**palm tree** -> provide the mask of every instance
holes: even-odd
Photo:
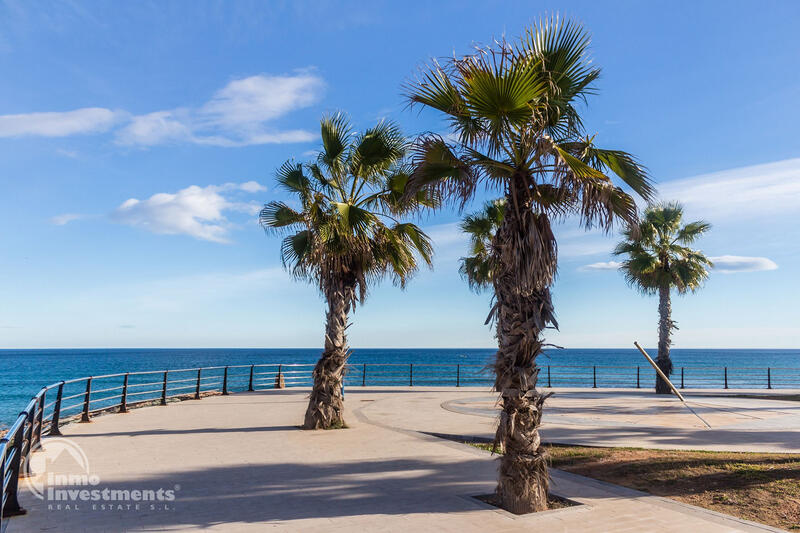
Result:
[[[493,239],[502,222],[505,210],[505,199],[499,199],[485,203],[481,211],[466,215],[460,225],[460,229],[469,236],[470,244],[470,256],[462,257],[459,270],[471,289],[477,292],[490,288],[492,284],[493,273],[495,269],[492,263],[492,257],[491,248]]]
[[[630,227],[623,232],[625,240],[616,246],[613,254],[628,256],[620,267],[628,283],[646,295],[659,294],[658,350],[656,363],[666,376],[670,376],[673,367],[670,357],[671,331],[678,328],[671,318],[670,290],[674,288],[681,294],[697,291],[708,276],[708,268],[714,265],[702,252],[687,247],[710,229],[711,225],[703,221],[697,221],[682,225],[683,209],[679,203],[663,203],[646,209],[638,225]],[[656,392],[660,394],[670,394],[670,388],[662,378],[656,376]]]
[[[550,291],[557,270],[557,247],[550,221],[574,214],[584,226],[609,229],[615,221],[633,223],[638,217],[633,197],[613,182],[608,173],[614,173],[635,193],[648,200],[654,192],[646,171],[626,152],[596,148],[592,137],[586,136],[577,106],[591,91],[599,72],[588,59],[589,36],[579,25],[554,18],[538,22],[514,43],[501,41],[465,57],[455,57],[429,65],[406,87],[410,104],[427,106],[446,114],[452,135],[427,134],[418,139],[413,150],[414,169],[407,186],[408,194],[428,189],[454,200],[462,209],[481,185],[504,194],[506,206],[503,220],[491,242],[492,282],[495,299],[490,316],[498,318],[498,350],[495,360],[495,389],[501,393],[501,414],[494,443],[506,452],[501,456],[497,492],[501,505],[512,512],[523,513],[547,509],[548,480],[546,460],[538,432],[546,396],[535,389],[539,370],[535,360],[544,347],[543,329],[557,326]]]
[[[354,132],[342,113],[321,120],[322,149],[313,163],[303,165],[289,160],[277,170],[277,183],[293,196],[299,209],[279,201],[267,203],[259,215],[262,227],[288,233],[281,246],[281,257],[284,265],[296,278],[317,284],[327,304],[324,350],[313,372],[314,382],[304,422],[305,429],[344,427],[342,385],[349,350],[346,335],[350,311],[365,300],[369,286],[388,276],[402,288],[417,269],[420,259],[431,267],[432,247],[428,236],[412,223],[398,221],[396,217],[422,206],[433,206],[429,195],[422,193],[415,195],[403,194],[408,174],[402,163],[408,144],[399,129],[392,122],[382,122],[360,134]]]

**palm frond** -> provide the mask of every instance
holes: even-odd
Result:
[[[318,156],[318,162],[334,174],[339,174],[342,170],[347,157],[347,149],[350,143],[352,131],[349,119],[345,114],[341,112],[323,117],[320,128],[323,149]]]
[[[259,224],[266,229],[273,229],[291,227],[300,224],[304,222],[303,214],[296,211],[283,202],[278,201],[274,201],[266,204],[259,214]]]
[[[382,121],[374,127],[357,136],[351,156],[351,171],[356,175],[366,180],[380,180],[384,173],[397,163],[404,155],[406,147],[406,140],[397,125],[388,121]]]
[[[310,180],[303,174],[303,165],[292,161],[287,161],[280,166],[276,172],[276,180],[281,187],[291,193],[305,195],[309,192],[310,184]]]
[[[473,196],[479,179],[481,175],[481,171],[459,157],[449,145],[439,136],[435,134],[429,134],[418,139],[411,149],[412,159],[414,169],[406,184],[406,194],[415,194],[422,190],[430,190],[443,199],[456,199],[462,208]]]

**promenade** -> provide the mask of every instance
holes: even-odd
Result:
[[[430,435],[439,434],[490,437],[494,430],[494,395],[483,389],[412,388],[349,388],[346,392],[348,430],[303,432],[297,428],[305,408],[307,391],[295,389],[218,396],[98,417],[92,423],[64,426],[64,439],[44,439],[44,450],[33,455],[52,474],[89,474],[92,490],[172,492],[173,500],[150,502],[56,502],[33,495],[47,481],[42,473],[21,483],[23,505],[29,514],[9,520],[8,532],[43,531],[286,531],[299,532],[402,531],[479,532],[556,531],[761,532],[775,529],[553,469],[552,491],[583,505],[523,516],[512,515],[471,498],[494,490],[496,459],[482,450]],[[690,395],[692,407],[714,428],[710,430],[676,400],[633,391],[583,391],[561,391],[550,401],[543,432],[545,440],[583,444],[755,450],[758,439],[765,451],[800,452],[800,403]],[[67,442],[85,456],[57,453]]]

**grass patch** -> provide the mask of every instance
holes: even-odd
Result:
[[[546,447],[552,467],[567,471],[746,519],[789,530],[800,530],[800,454],[779,454],[658,450],[631,448],[612,448],[552,445]],[[491,451],[492,444],[470,443],[479,448]]]

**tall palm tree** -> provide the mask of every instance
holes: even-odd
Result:
[[[659,294],[658,350],[656,363],[666,376],[670,376],[673,366],[670,357],[671,331],[677,327],[671,317],[671,306],[670,293],[673,288],[680,294],[697,291],[708,276],[708,268],[714,265],[702,252],[687,247],[710,229],[711,225],[703,221],[697,221],[682,225],[683,209],[679,203],[663,203],[646,209],[638,225],[627,228],[623,233],[625,240],[616,246],[613,254],[627,256],[620,268],[629,284],[645,295]],[[656,376],[656,393],[669,394],[671,390],[665,381]]]
[[[402,163],[408,144],[399,129],[391,122],[383,122],[357,135],[342,113],[321,120],[322,149],[313,163],[303,165],[289,160],[277,170],[277,183],[294,197],[297,208],[276,200],[266,204],[259,216],[262,227],[290,233],[282,242],[281,255],[284,266],[297,278],[317,284],[327,304],[324,350],[313,372],[314,382],[303,425],[308,429],[344,427],[342,385],[349,350],[346,335],[350,313],[358,303],[364,302],[369,286],[388,276],[402,288],[417,269],[420,260],[431,266],[432,247],[428,236],[412,223],[398,221],[397,217],[421,206],[433,206],[430,196],[423,193],[412,195],[403,194],[408,174]]]
[[[549,292],[557,270],[557,247],[550,220],[576,214],[584,226],[609,229],[615,221],[630,223],[638,218],[633,196],[614,184],[608,174],[615,173],[633,192],[648,200],[654,192],[646,172],[629,153],[595,147],[592,137],[586,136],[577,106],[590,93],[600,71],[588,59],[589,36],[579,25],[554,18],[538,22],[515,42],[500,41],[489,47],[479,47],[473,54],[430,64],[406,87],[410,104],[427,106],[446,114],[453,135],[426,134],[416,141],[413,151],[414,170],[407,186],[409,193],[428,189],[455,200],[463,208],[481,185],[504,194],[506,206],[504,217],[491,243],[492,278],[495,300],[490,316],[497,316],[499,348],[495,360],[495,389],[501,392],[501,413],[495,441],[505,452],[500,459],[497,493],[503,508],[520,513],[547,509],[548,480],[545,454],[540,445],[539,429],[545,396],[535,389],[539,370],[535,360],[544,347],[543,329],[558,326]]]

